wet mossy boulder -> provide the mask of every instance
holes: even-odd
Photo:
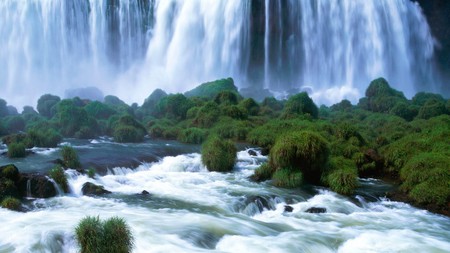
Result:
[[[232,171],[233,168],[236,161],[236,154],[237,150],[233,142],[229,140],[222,139],[217,136],[210,136],[207,140],[202,146],[201,153],[201,158],[203,163],[209,171],[226,172]]]
[[[306,182],[313,183],[319,183],[323,172],[326,167],[330,151],[326,140],[317,133],[309,131],[299,131],[279,136],[270,152],[270,162],[272,166],[278,170],[281,169],[290,169],[293,171],[298,171],[302,173]]]
[[[39,174],[34,174],[22,173],[19,182],[18,180],[18,185],[19,191],[21,196],[27,197],[40,198],[49,198],[57,196],[57,191],[53,183],[47,176]]]
[[[231,78],[225,78],[227,79],[222,79],[210,82],[204,83],[197,87],[185,93],[186,98],[187,97],[203,97],[207,98],[212,99],[218,94],[223,91],[227,91],[238,92],[237,88],[234,84],[234,80]]]
[[[98,185],[97,185],[90,182],[86,182],[82,187],[82,191],[83,195],[93,195],[98,196],[111,193],[111,192],[103,188],[105,187]]]

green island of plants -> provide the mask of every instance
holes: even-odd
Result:
[[[134,104],[130,106],[115,96],[106,96],[103,101],[93,101],[77,98],[65,99],[49,94],[44,95],[38,100],[37,111],[27,105],[21,114],[8,110],[6,100],[0,100],[0,133],[3,143],[8,146],[9,157],[22,157],[28,155],[27,149],[34,147],[55,147],[65,138],[92,138],[105,135],[114,137],[115,142],[141,142],[148,138],[161,138],[202,145],[202,161],[210,171],[228,172],[233,168],[236,157],[235,142],[244,142],[261,147],[264,153],[269,154],[269,161],[254,172],[253,179],[257,181],[270,180],[275,186],[293,188],[308,184],[320,185],[342,194],[353,194],[358,185],[358,178],[369,177],[386,179],[399,185],[398,192],[411,203],[439,211],[448,210],[450,201],[450,106],[450,100],[438,94],[420,92],[410,99],[406,98],[403,93],[392,88],[384,78],[378,78],[370,83],[363,97],[354,105],[347,99],[330,106],[317,106],[306,92],[295,94],[283,101],[269,96],[261,101],[242,97],[232,79],[228,78],[202,84],[196,88],[183,94],[168,94],[160,89],[153,91],[141,106]],[[63,147],[63,168],[80,169],[79,160],[71,151]]]

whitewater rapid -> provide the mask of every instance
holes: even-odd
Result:
[[[0,209],[0,252],[78,252],[74,236],[74,228],[81,219],[88,215],[104,219],[114,216],[123,217],[130,226],[135,238],[134,252],[448,252],[450,248],[450,222],[448,218],[417,209],[405,204],[381,198],[374,202],[366,201],[362,196],[344,197],[323,188],[299,189],[290,190],[276,188],[267,183],[255,183],[248,179],[257,166],[268,159],[262,155],[251,157],[246,150],[238,152],[238,161],[233,172],[229,173],[208,172],[201,163],[200,154],[194,153],[164,157],[154,163],[144,163],[136,168],[115,167],[109,169],[106,174],[89,178],[72,170],[66,171],[69,181],[71,193],[48,199],[29,199],[26,204],[30,211],[23,213]],[[103,186],[113,193],[100,197],[90,197],[81,195],[81,187],[87,181]],[[382,187],[383,183],[376,180],[364,180],[360,182],[367,190],[374,186]],[[311,207],[326,207],[327,213],[317,214],[304,212]],[[287,204],[293,208],[293,212],[284,212]],[[151,194],[147,195],[139,194],[145,190]]]

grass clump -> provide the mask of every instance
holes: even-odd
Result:
[[[76,238],[81,248],[81,253],[101,253],[105,252],[112,253],[126,253],[131,252],[134,244],[134,239],[130,228],[127,224],[124,219],[117,217],[113,217],[105,221],[101,221],[98,217],[92,217],[88,216],[80,221],[78,225],[75,229]]]
[[[7,154],[9,158],[22,158],[26,156],[27,154],[25,145],[22,143],[12,143],[8,145],[8,150]]]
[[[1,207],[4,208],[15,211],[20,211],[21,209],[21,204],[20,200],[17,199],[13,197],[5,197],[1,203]]]
[[[77,169],[81,168],[81,163],[80,163],[78,155],[74,148],[73,148],[69,146],[63,146],[61,150],[61,152],[63,163],[65,168]]]
[[[274,185],[278,187],[289,188],[293,188],[300,187],[302,184],[303,180],[303,176],[301,172],[286,168],[282,168],[284,169],[280,169],[276,170],[272,177]]]
[[[290,168],[294,170],[302,172],[306,181],[310,183],[315,183],[319,182],[324,168],[328,160],[329,153],[329,149],[327,141],[323,137],[316,133],[309,131],[298,131],[279,137],[270,152],[270,160],[272,165],[277,169]]]
[[[65,193],[68,193],[69,191],[69,187],[67,178],[62,167],[58,166],[57,166],[50,170],[49,175],[62,189]]]
[[[182,130],[179,136],[178,135],[178,140],[185,143],[197,144],[201,144],[206,138],[208,134],[208,131],[203,129],[192,127],[194,128],[190,128]]]
[[[207,167],[209,171],[228,172],[232,170],[236,161],[236,154],[237,150],[233,142],[229,140],[224,140],[215,135],[208,138],[206,142],[202,146],[201,157],[203,164]]]
[[[322,179],[331,189],[336,192],[344,195],[348,195],[352,194],[358,185],[358,180],[357,182],[358,174],[357,169],[355,165],[351,160],[340,157],[333,157],[330,161],[330,167],[328,172],[324,174],[324,176]]]
[[[264,163],[266,164],[262,164],[259,168],[258,167],[255,171],[253,176],[252,177],[254,180],[259,182],[271,179],[274,172],[273,168],[267,163]]]

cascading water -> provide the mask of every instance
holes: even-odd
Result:
[[[106,93],[117,95],[127,101],[141,101],[157,87],[171,92],[185,91],[205,81],[231,76],[239,87],[254,90],[265,88],[281,93],[292,92],[304,88],[308,89],[317,102],[335,102],[345,97],[354,101],[360,97],[371,80],[380,76],[386,77],[394,87],[411,96],[416,89],[432,90],[434,71],[432,65],[434,43],[424,16],[416,3],[403,0],[291,0],[287,1],[263,0],[244,1],[238,0],[116,0],[66,0],[2,0],[0,5],[0,76],[1,96],[14,105],[34,104],[37,97],[45,93],[64,94],[65,89],[92,86],[97,86]]]

